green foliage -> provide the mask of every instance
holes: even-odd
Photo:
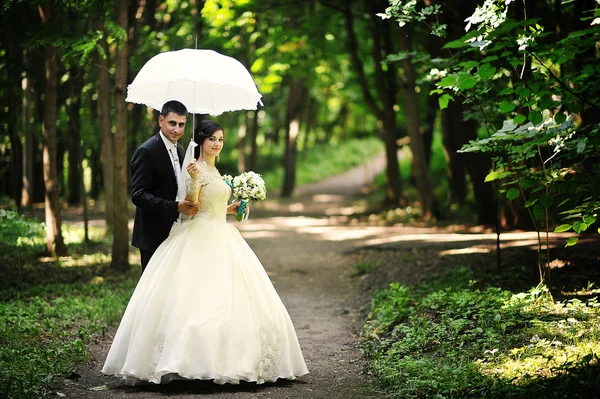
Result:
[[[22,258],[44,250],[45,237],[44,234],[44,225],[32,220],[25,218],[15,210],[9,211],[0,208],[0,258],[3,263],[10,259],[14,260]]]
[[[445,108],[450,100],[461,97],[471,108],[466,117],[479,119],[486,127],[490,136],[471,142],[458,152],[486,152],[493,156],[494,168],[485,181],[498,181],[507,199],[513,201],[520,197],[528,209],[537,230],[550,229],[549,225],[560,224],[556,232],[571,230],[579,234],[595,224],[600,204],[600,169],[597,165],[600,154],[600,134],[596,116],[600,111],[600,63],[594,49],[600,35],[600,26],[588,16],[600,14],[599,9],[586,10],[583,16],[576,13],[571,5],[564,5],[563,18],[572,15],[573,26],[565,37],[561,37],[542,25],[542,20],[529,18],[513,20],[511,7],[523,7],[522,3],[499,0],[485,0],[467,20],[467,34],[446,44],[445,48],[452,54],[429,75],[437,82],[440,107]],[[392,1],[383,18],[394,18],[401,24],[415,22],[431,24],[430,15],[438,15],[442,9],[434,9],[431,14],[424,14],[426,7],[418,1]],[[567,240],[567,246],[575,245],[577,237]],[[432,33],[441,36],[437,29],[428,25]]]
[[[101,247],[99,253],[76,255],[84,246],[82,228],[65,228],[65,240],[70,247],[71,256],[54,262],[40,262],[35,255],[43,249],[43,225],[22,217],[15,212],[0,211],[2,258],[0,266],[3,278],[0,284],[0,391],[5,399],[38,399],[63,382],[64,377],[70,373],[76,364],[90,359],[87,346],[94,338],[105,334],[108,326],[114,325],[123,312],[137,280],[137,276],[132,275],[113,277],[100,275],[102,266],[110,263],[110,259],[104,255],[110,246],[108,242],[87,244]]]
[[[6,398],[36,399],[47,393],[50,388],[62,382],[62,378],[69,373],[76,364],[89,359],[89,351],[86,346],[95,336],[104,335],[108,326],[114,324],[124,310],[135,283],[132,279],[121,282],[108,282],[101,278],[97,278],[88,282],[82,282],[78,284],[38,286],[31,287],[20,295],[27,296],[26,300],[16,299],[0,303],[0,340],[3,344],[0,348],[0,392],[4,393]],[[36,292],[36,296],[29,297],[27,292]]]
[[[316,145],[297,155],[296,186],[317,182],[341,173],[366,162],[372,157],[383,150],[383,145],[380,139],[373,138],[350,139],[343,142]],[[264,157],[267,161],[261,162],[261,166],[272,168],[262,174],[269,191],[273,192],[281,187],[283,179],[283,167],[268,161],[269,157]]]
[[[595,297],[585,302],[577,300],[554,302],[545,287],[541,285],[527,292],[516,294],[497,288],[475,289],[473,280],[468,284],[470,273],[465,269],[457,269],[450,275],[434,279],[415,287],[405,287],[393,282],[389,288],[374,295],[369,316],[364,328],[362,345],[371,371],[379,383],[395,397],[410,398],[494,398],[523,397],[527,395],[559,398],[581,393],[588,387],[593,390],[598,382],[598,356],[600,349],[599,317],[600,305]],[[560,386],[553,391],[557,377],[563,380]]]

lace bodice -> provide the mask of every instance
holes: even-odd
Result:
[[[199,172],[199,179],[200,191],[198,199],[199,205],[199,211],[195,218],[200,218],[226,221],[227,203],[231,195],[231,188],[224,181],[218,170],[208,171]]]

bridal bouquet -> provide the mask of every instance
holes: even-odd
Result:
[[[232,179],[232,189],[234,197],[241,202],[237,212],[236,220],[241,222],[244,218],[244,211],[249,201],[260,201],[266,199],[266,187],[261,175],[251,171],[247,172],[244,172]]]

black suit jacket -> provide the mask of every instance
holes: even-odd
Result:
[[[132,238],[132,245],[142,250],[149,251],[154,251],[168,236],[174,221],[178,218],[178,203],[175,199],[177,194],[177,185],[172,160],[159,133],[144,142],[134,153],[131,162],[132,178],[131,182],[132,190],[131,195],[132,201],[136,206],[136,210]],[[178,143],[177,148],[180,163],[183,163],[184,149]]]

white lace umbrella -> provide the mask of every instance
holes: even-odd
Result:
[[[208,114],[216,116],[228,111],[251,110],[256,110],[262,96],[259,92],[249,72],[244,65],[234,58],[226,56],[212,50],[200,49],[184,49],[180,50],[164,52],[154,56],[144,65],[128,88],[126,101],[146,105],[160,111],[165,101],[176,100],[184,104],[192,114]]]

